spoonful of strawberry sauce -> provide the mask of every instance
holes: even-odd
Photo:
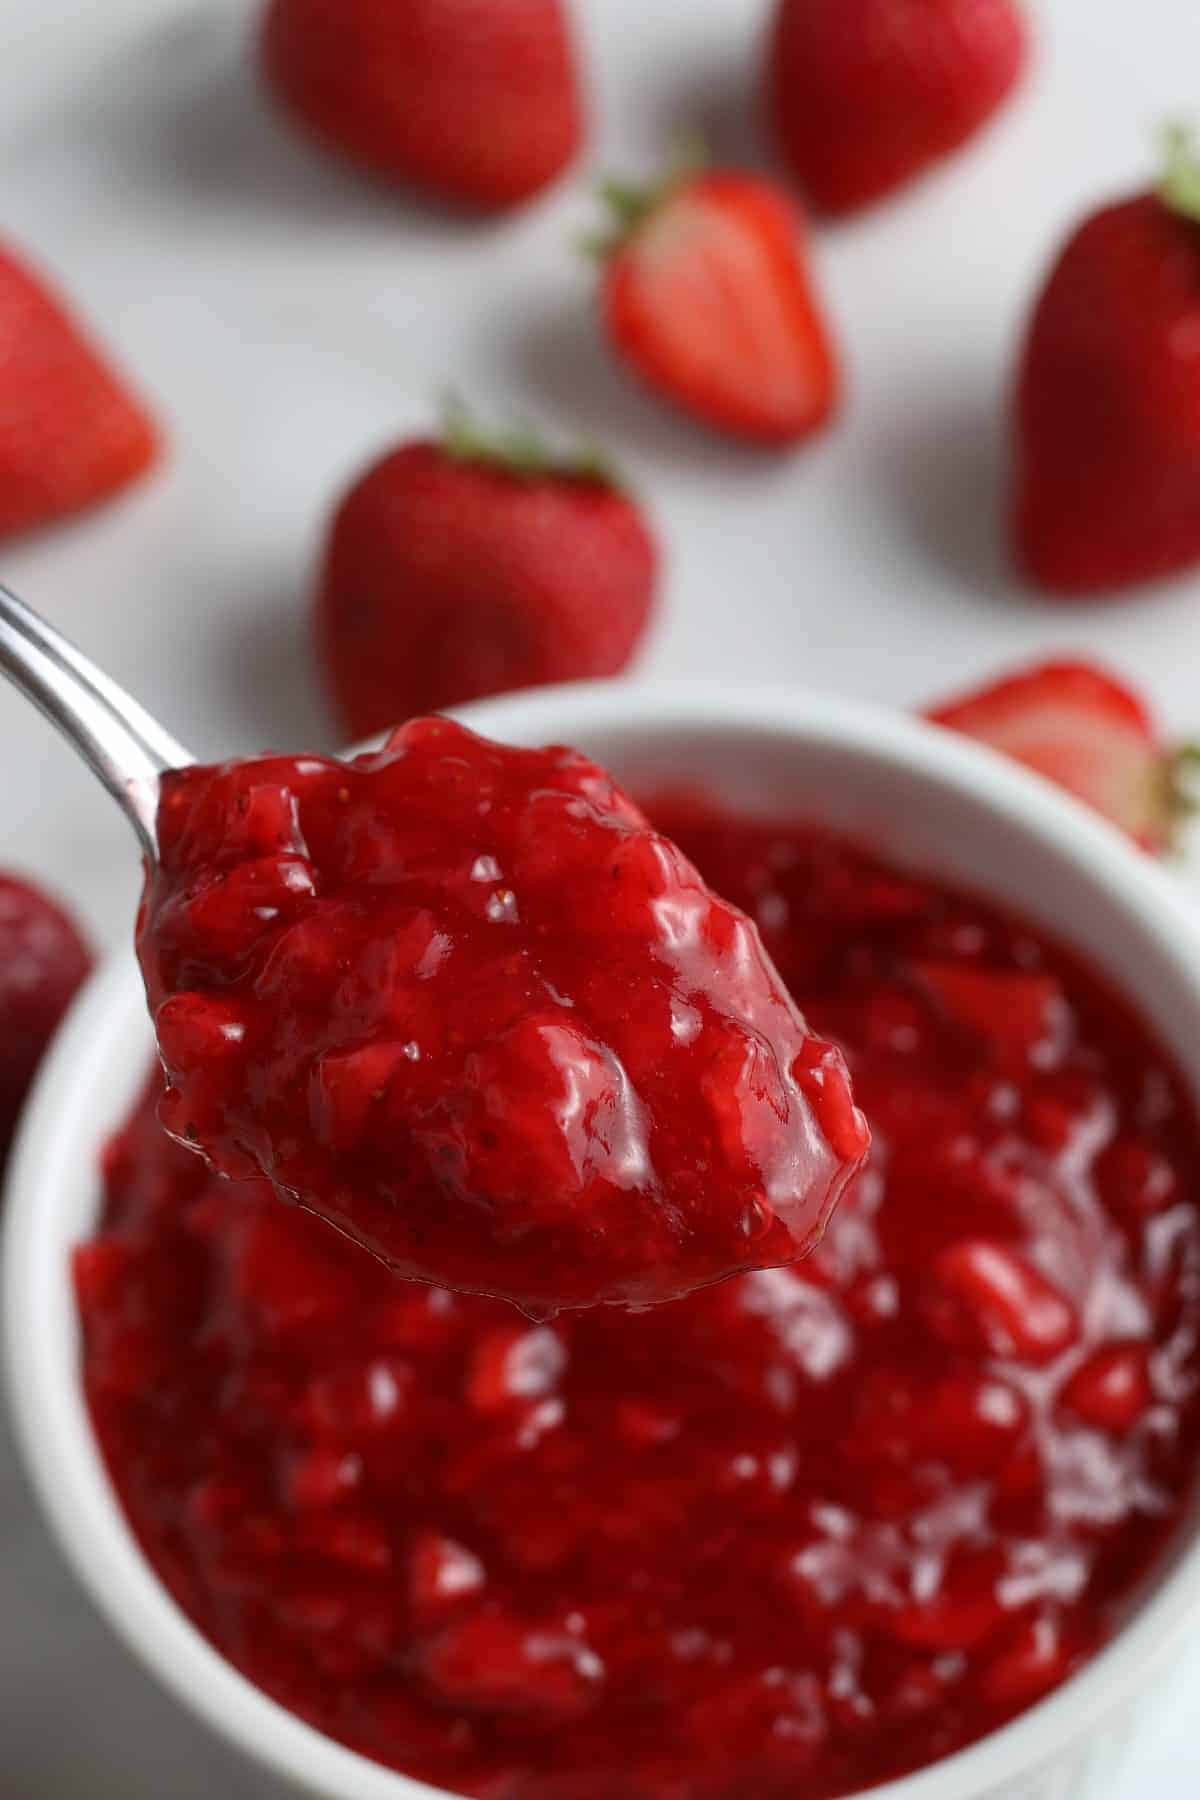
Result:
[[[232,1179],[267,1176],[281,1197],[317,1213],[406,1277],[506,1298],[534,1315],[600,1303],[655,1304],[744,1270],[791,1262],[812,1248],[870,1142],[840,1051],[809,1033],[747,918],[709,890],[691,864],[598,766],[574,750],[503,747],[441,717],[406,723],[378,750],[348,759],[272,755],[198,766],[128,698],[22,604],[0,590],[0,666],[61,727],[124,806],[141,836],[147,870],[136,943],[167,1082],[160,1113],[166,1129]]]

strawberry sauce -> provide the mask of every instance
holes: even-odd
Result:
[[[1127,1004],[1039,931],[977,899],[902,873],[821,830],[742,823],[678,801],[652,811],[718,890],[750,913],[805,1015],[842,1045],[876,1138],[870,1160],[806,1263],[742,1276],[636,1315],[605,1306],[536,1325],[500,1303],[402,1281],[261,1183],[224,1182],[162,1134],[150,1096],[106,1154],[104,1225],[76,1263],[91,1411],[116,1488],[146,1553],[181,1605],[234,1664],[285,1705],[356,1750],[456,1792],[507,1800],[829,1800],[924,1764],[977,1738],[1053,1689],[1110,1636],[1180,1521],[1200,1444],[1200,1148],[1195,1120],[1172,1065]]]
[[[597,766],[573,751],[501,747],[443,719],[406,724],[380,752],[345,761],[274,756],[167,775],[159,812],[160,859],[143,903],[138,947],[169,1087],[160,1115],[170,1131],[234,1179],[263,1175],[407,1276],[514,1300],[532,1315],[601,1302],[658,1303],[736,1272],[789,1262],[809,1250],[869,1145],[839,1050],[812,1037],[747,918],[710,892],[694,868]]]

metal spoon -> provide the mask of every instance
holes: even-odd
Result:
[[[165,771],[192,763],[196,759],[118,685],[63,636],[10,591],[0,585],[0,670],[60,731],[122,807],[151,863],[157,861],[156,819],[160,778]]]

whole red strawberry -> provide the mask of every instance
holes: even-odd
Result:
[[[767,103],[780,144],[814,205],[827,213],[845,213],[881,199],[957,149],[985,123],[1014,88],[1027,57],[1027,32],[1016,0],[780,0],[769,44],[766,69]]]
[[[0,246],[0,538],[74,514],[108,497],[141,475],[154,462],[157,446],[155,430],[144,411],[51,290],[11,252]]]
[[[814,291],[804,220],[789,197],[770,181],[741,173],[715,170],[670,175],[658,188],[644,191],[611,181],[602,190],[617,219],[615,231],[598,246],[604,261],[599,305],[612,346],[649,388],[725,433],[772,445],[795,442],[815,432],[829,419],[836,405],[838,380],[834,354]]]
[[[1180,813],[1188,808],[1179,780],[1181,761],[1193,755],[1166,745],[1140,695],[1106,671],[1079,661],[1052,661],[1032,666],[928,711],[930,720],[969,735],[1046,776],[1098,811],[1148,850],[1165,848]]]
[[[262,23],[260,61],[268,84],[300,126],[345,157],[387,180],[415,184],[452,200],[488,211],[524,201],[555,179],[577,153],[582,135],[581,103],[563,0],[270,0]]]
[[[1200,171],[1177,141],[1170,174],[1161,192],[1146,192],[1096,211],[1077,228],[1058,257],[1035,308],[1021,362],[1016,395],[1016,481],[1012,525],[1016,555],[1031,580],[1066,597],[1120,588],[1163,577],[1200,562]]]
[[[407,718],[510,689],[617,673],[629,662],[652,610],[658,560],[654,539],[634,502],[593,462],[556,463],[525,437],[488,442],[457,416],[442,441],[415,441],[393,450],[357,481],[343,500],[333,522],[317,603],[317,651],[343,723],[353,737],[367,736]]]
[[[24,1097],[45,1049],[73,995],[92,965],[89,952],[71,919],[39,889],[10,875],[0,875],[0,1166],[5,1159]]]

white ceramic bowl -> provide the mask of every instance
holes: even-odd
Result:
[[[480,729],[516,743],[578,743],[635,787],[696,782],[745,807],[811,816],[866,837],[905,863],[985,890],[1067,938],[1125,989],[1165,1040],[1200,1099],[1200,927],[1172,880],[1104,824],[1036,778],[964,740],[893,714],[793,691],[738,687],[596,684],[517,695],[470,709],[462,716]],[[115,1501],[92,1436],[78,1378],[78,1334],[68,1271],[69,1249],[91,1229],[99,1198],[96,1156],[107,1133],[120,1122],[145,1076],[151,1037],[131,956],[119,958],[96,975],[74,1009],[41,1074],[9,1169],[2,1310],[9,1378],[19,1437],[45,1509],[82,1581],[116,1628],[162,1683],[250,1758],[302,1791],[338,1800],[413,1800],[436,1792],[339,1747],[273,1703],[232,1669],[190,1625],[144,1562]],[[872,1792],[872,1800],[1064,1800],[1085,1794],[1129,1730],[1137,1699],[1200,1627],[1200,1532],[1196,1521],[1117,1640],[1062,1689],[1004,1729],[944,1762]]]

